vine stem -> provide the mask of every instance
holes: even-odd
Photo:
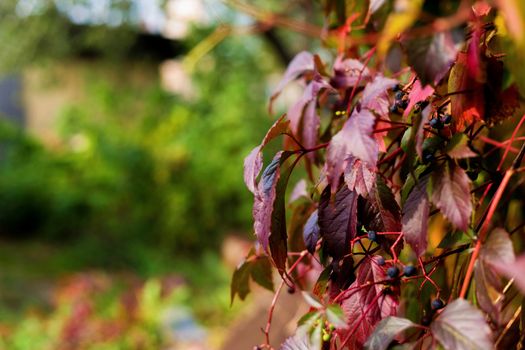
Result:
[[[271,349],[269,335],[273,316],[273,312],[275,308],[277,301],[279,295],[285,283],[283,278],[280,284],[274,295],[268,314],[268,318],[266,326],[264,330],[266,346],[267,344]],[[288,275],[293,272],[302,260],[308,253],[308,250],[303,250],[298,258],[288,271],[287,274]]]
[[[491,220],[502,197],[503,193],[509,182],[511,177],[519,166],[525,154],[525,142],[521,148],[511,167],[506,172],[489,206],[486,218],[479,232],[478,239],[474,248],[466,273],[464,281],[459,297],[461,298],[465,298],[472,276],[475,263],[479,255],[482,243],[486,237],[490,224]]]

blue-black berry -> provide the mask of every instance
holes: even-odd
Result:
[[[383,266],[385,264],[385,260],[384,257],[380,256],[377,259],[377,263],[379,266]]]
[[[432,128],[437,129],[441,129],[443,128],[443,124],[439,118],[432,118],[429,123]]]
[[[404,267],[404,275],[407,277],[413,276],[415,275],[417,270],[416,269],[415,267],[411,265],[408,265]]]
[[[369,232],[368,230],[367,236],[368,234],[368,239],[375,242],[377,239],[377,235],[376,231],[370,230]]]
[[[393,92],[397,92],[397,91],[401,90],[401,86],[400,84],[396,84],[392,89]]]
[[[468,176],[470,179],[470,180],[474,181],[476,180],[478,176],[478,172],[476,171],[468,171],[466,172]]]
[[[405,95],[403,91],[397,91],[395,95],[395,99],[398,100],[402,100]]]
[[[294,286],[289,286],[287,290],[288,293],[290,294],[294,294],[295,292],[296,291]]]
[[[403,110],[407,108],[408,104],[408,100],[400,100],[396,102],[396,104],[399,108],[403,109]]]
[[[389,110],[391,114],[392,113],[398,113],[398,106],[395,104],[391,106]]]
[[[442,309],[444,307],[444,303],[441,299],[437,298],[439,299],[434,299],[431,303],[431,305],[432,309],[437,310]]]
[[[424,163],[428,163],[432,162],[435,158],[433,154],[430,152],[423,152],[423,159]]]
[[[399,269],[397,267],[393,266],[387,269],[387,275],[391,278],[396,278],[399,274]]]
[[[452,120],[452,116],[449,114],[445,114],[442,119],[442,122],[445,124],[450,124]]]

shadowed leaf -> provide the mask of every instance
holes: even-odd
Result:
[[[329,255],[338,260],[348,253],[350,248],[350,241],[356,236],[357,214],[357,199],[358,195],[354,192],[349,190],[345,185],[335,194],[335,199],[331,202],[329,186],[326,188],[321,197],[319,207],[318,216],[318,221],[320,229],[320,233],[323,238],[326,249]]]
[[[432,184],[432,194],[431,199],[434,204],[454,226],[462,230],[467,230],[472,210],[472,206],[470,198],[470,190],[468,177],[463,169],[451,162],[447,162],[433,173],[431,178]]]
[[[414,186],[407,199],[403,207],[402,224],[402,230],[405,240],[412,248],[418,257],[422,256],[425,252],[427,247],[427,237],[428,217],[430,206],[426,188],[428,181],[428,177],[419,180],[419,183]]]
[[[310,216],[305,224],[303,234],[305,245],[308,251],[312,254],[314,254],[316,247],[320,234],[320,229],[318,223],[318,210],[315,210]]]
[[[364,346],[365,349],[372,350],[386,350],[394,338],[399,334],[410,327],[414,326],[413,322],[407,319],[391,316],[382,320],[376,327],[374,331],[368,339]]]

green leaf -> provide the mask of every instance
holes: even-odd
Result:
[[[438,246],[438,248],[443,249],[451,248],[458,245],[459,244],[466,244],[471,242],[471,238],[466,234],[462,231],[455,230],[453,231],[448,231],[445,236],[441,241]]]
[[[231,283],[231,289],[230,287],[231,297],[231,303],[233,304],[234,299],[237,294],[241,300],[244,300],[247,295],[248,295],[250,291],[249,282],[251,267],[250,261],[244,261],[234,272]]]
[[[261,256],[256,258],[252,264],[251,272],[251,276],[254,281],[261,286],[273,292],[274,288],[272,274],[272,266],[267,256]]]
[[[376,327],[374,331],[370,336],[364,346],[365,349],[374,350],[383,350],[387,349],[389,345],[392,341],[398,334],[411,327],[416,325],[408,319],[391,316],[382,320]]]
[[[469,148],[468,143],[469,139],[466,135],[462,133],[458,133],[453,136],[448,143],[446,147],[446,151],[448,155],[452,158],[457,159],[474,157],[478,155]]]
[[[337,328],[344,328],[346,325],[346,319],[343,311],[340,305],[334,304],[330,305],[326,308],[326,317],[329,322]]]

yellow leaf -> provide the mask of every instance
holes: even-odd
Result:
[[[393,13],[389,15],[377,45],[378,53],[381,57],[385,56],[393,40],[407,29],[411,27],[419,15],[423,1],[421,0],[396,0]]]

